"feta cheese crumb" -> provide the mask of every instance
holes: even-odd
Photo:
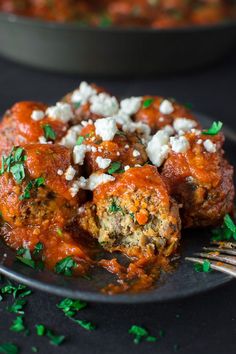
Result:
[[[90,100],[91,104],[90,109],[92,113],[104,116],[106,117],[115,115],[118,111],[119,109],[119,105],[117,99],[113,96],[111,96],[105,93],[101,93],[99,94],[91,97]]]
[[[125,171],[129,170],[130,168],[129,164],[128,166],[127,164],[124,168]]]
[[[55,120],[55,119],[59,119],[60,120],[64,123],[66,123],[71,120],[74,116],[73,112],[70,105],[66,103],[58,102],[57,101],[56,106],[52,106],[50,107],[46,110],[46,114],[51,118]]]
[[[72,197],[75,197],[79,191],[80,187],[79,188],[79,183],[78,181],[74,181],[72,185],[69,190],[70,193]]]
[[[167,133],[161,130],[155,134],[149,142],[146,149],[147,154],[150,160],[155,166],[160,167],[164,161],[167,157],[169,152],[169,147],[168,145],[169,141],[169,137]]]
[[[124,111],[119,110],[119,112],[115,115],[113,117],[116,121],[116,123],[122,126],[125,124],[126,126],[126,124],[130,124],[132,121],[130,117],[130,116],[123,112]]]
[[[98,119],[95,123],[95,129],[96,135],[99,135],[102,139],[104,141],[112,141],[118,129],[117,128],[116,122],[114,118],[112,117],[108,117],[110,118],[106,118]]]
[[[114,179],[116,178],[110,175],[106,174],[93,173],[89,178],[88,177],[86,189],[93,191],[95,188],[102,184],[116,180]]]
[[[197,123],[193,120],[185,118],[178,118],[174,120],[173,126],[174,128],[177,132],[182,131],[186,132],[191,130],[193,128],[197,126]]]
[[[174,130],[171,125],[167,125],[160,130],[162,130],[168,134],[168,136],[174,135],[175,131],[174,133]]]
[[[117,155],[118,156],[120,156],[120,152],[118,150]]]
[[[48,143],[45,137],[44,136],[40,136],[38,139],[41,145],[42,144],[47,144]]]
[[[96,162],[99,168],[104,169],[105,169],[110,165],[111,161],[111,159],[103,158],[100,156],[99,155],[96,159]]]
[[[97,153],[97,148],[95,146],[91,146],[91,151],[95,153],[96,151]]]
[[[170,140],[170,144],[172,148],[173,151],[177,153],[183,153],[187,151],[190,147],[190,145],[188,141],[185,136],[181,136],[179,137],[171,137]]]
[[[64,170],[58,169],[57,172],[58,175],[61,176],[62,176],[64,172],[62,171]]]
[[[75,103],[85,104],[91,97],[97,94],[97,90],[90,85],[86,82],[82,81],[78,89],[74,91],[71,97],[71,101]]]
[[[73,150],[73,160],[75,164],[83,165],[84,160],[86,152],[87,152],[87,146],[82,144],[83,145],[76,145]]]
[[[31,115],[31,117],[34,121],[38,121],[42,120],[45,116],[45,113],[43,111],[39,110],[34,110]]]
[[[197,144],[200,144],[198,145],[202,144],[202,139],[198,139],[197,142]]]
[[[129,145],[127,143],[125,146],[125,149],[129,149]]]
[[[141,106],[142,98],[143,97],[133,97],[125,99],[120,102],[121,109],[125,114],[129,115],[133,115],[137,113]]]
[[[140,156],[140,152],[138,150],[134,150],[133,152],[133,156],[136,157]]]
[[[76,173],[76,170],[70,165],[67,169],[65,173],[65,179],[68,181],[74,180],[73,179]]]
[[[174,108],[172,104],[169,100],[165,99],[165,101],[164,99],[160,105],[159,110],[162,114],[168,115],[166,114],[171,114],[174,110]]]
[[[216,144],[215,144],[210,140],[208,139],[203,142],[203,146],[204,146],[207,152],[211,153],[215,153],[217,149],[216,148]]]
[[[77,139],[82,129],[82,126],[80,125],[75,125],[68,130],[66,135],[62,138],[59,144],[62,145],[67,146],[65,147],[72,148],[75,144],[76,146]]]
[[[161,122],[165,121],[164,120],[164,117],[160,117],[159,120]]]

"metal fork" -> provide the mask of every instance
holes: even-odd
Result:
[[[194,253],[194,255],[201,258],[191,257],[184,258],[188,261],[200,264],[203,264],[205,260],[210,260],[211,269],[225,273],[230,275],[236,277],[236,242],[220,241],[214,241],[210,244],[214,245],[211,247],[203,247],[203,252],[198,253]]]

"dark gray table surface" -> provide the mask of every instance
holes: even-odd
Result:
[[[176,345],[180,346],[178,352],[184,354],[236,354],[236,282],[233,281],[227,285],[216,290],[180,301],[164,304],[122,305],[90,304],[81,314],[80,318],[92,321],[97,324],[97,330],[93,332],[88,332],[82,329],[65,317],[56,307],[59,298],[37,291],[30,297],[26,310],[26,321],[32,333],[26,337],[21,334],[15,334],[8,329],[14,316],[6,311],[7,301],[0,302],[0,342],[13,341],[21,346],[21,353],[32,353],[31,346],[37,346],[40,353],[47,354],[55,353],[62,354],[107,354],[156,353],[167,354],[174,353]],[[190,73],[165,77],[140,79],[134,78],[113,80],[61,75],[39,71],[0,59],[0,111],[2,112],[16,101],[25,100],[41,100],[49,103],[53,103],[66,92],[77,85],[83,79],[103,85],[115,94],[124,96],[150,94],[159,94],[170,97],[174,97],[185,103],[191,102],[195,110],[206,114],[217,120],[222,120],[232,128],[236,128],[236,49],[224,61],[209,68]],[[131,336],[127,332],[132,324],[142,325],[149,329],[152,335],[156,335],[160,329],[165,330],[166,336],[155,343],[142,343],[138,345],[133,344]],[[65,343],[59,347],[54,347],[49,344],[47,339],[37,337],[34,332],[35,323],[41,323],[68,337]]]

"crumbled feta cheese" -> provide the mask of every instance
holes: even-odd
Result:
[[[70,105],[66,103],[58,102],[57,101],[56,106],[49,107],[46,111],[46,113],[50,118],[55,119],[61,120],[64,123],[66,123],[71,120],[74,116],[73,112]]]
[[[174,135],[175,132],[172,126],[171,125],[167,125],[165,126],[160,130],[162,130],[168,134],[169,136]]]
[[[211,153],[215,153],[217,149],[216,148],[216,144],[215,144],[210,140],[208,139],[203,142],[203,146],[204,146],[207,152]]]
[[[165,99],[165,101],[164,99],[160,105],[159,110],[162,114],[168,115],[166,114],[171,114],[174,110],[174,108],[172,104],[169,100]]]
[[[79,183],[78,181],[74,181],[72,185],[69,190],[70,193],[72,197],[75,197],[79,191],[80,188]]]
[[[122,126],[128,124],[130,124],[132,121],[130,117],[125,113],[120,110],[117,115],[114,115],[113,117],[116,121],[116,123]]]
[[[198,145],[202,144],[202,139],[198,139],[197,142],[197,144],[200,144]]]
[[[128,166],[127,164],[124,168],[125,171],[129,170],[130,168],[129,164]]]
[[[44,136],[40,136],[38,139],[41,145],[42,144],[47,144],[48,143],[45,137]]]
[[[187,151],[190,147],[190,145],[187,139],[183,136],[178,136],[180,137],[171,137],[170,140],[170,144],[172,148],[173,151],[177,153],[183,153]]]
[[[140,156],[140,152],[138,150],[134,150],[133,152],[133,156],[136,157]]]
[[[45,116],[45,113],[43,111],[39,110],[34,110],[31,115],[31,117],[34,121],[38,121],[42,120]]]
[[[99,156],[96,158],[96,162],[99,168],[104,169],[105,169],[110,165],[111,161],[111,159],[105,158],[101,158],[103,157]]]
[[[127,133],[132,133],[136,131],[140,137],[142,137],[146,140],[148,141],[150,138],[151,131],[150,127],[146,124],[141,122],[132,122],[129,124],[125,124],[122,126],[122,130]]]
[[[118,150],[117,155],[118,156],[120,156],[120,152]]]
[[[58,168],[57,173],[58,175],[62,176],[63,174],[63,170],[59,169]]]
[[[161,130],[155,134],[149,142],[146,149],[147,154],[151,162],[159,168],[167,157],[169,152],[169,147],[168,145],[169,141],[169,137],[167,133]]]
[[[86,189],[93,191],[95,188],[102,184],[116,180],[114,179],[116,178],[112,176],[107,174],[94,173],[88,178],[87,182]]]
[[[83,121],[85,120],[81,121],[81,125],[84,127],[86,127],[88,125],[92,125],[93,123],[94,122],[90,119],[87,121]]]
[[[195,134],[196,135],[200,135],[201,133],[201,131],[197,129],[193,128],[192,130],[191,128],[191,132]]]
[[[73,150],[73,160],[75,164],[83,165],[84,160],[86,152],[87,152],[87,146],[82,144],[83,145],[76,145]]]
[[[137,167],[143,167],[139,164],[135,164],[134,168],[135,167],[139,168]]]
[[[177,118],[176,120],[175,118],[173,125],[174,129],[178,132],[182,130],[182,131],[186,132],[191,130],[193,128],[197,126],[197,125],[196,121],[190,119],[184,118]]]
[[[102,150],[102,147],[99,147],[98,150],[98,152],[102,152],[103,148]]]
[[[76,102],[81,104],[85,104],[91,97],[97,94],[97,90],[90,85],[86,82],[81,82],[79,89],[75,90],[72,95],[71,97],[71,101],[75,103]]]
[[[142,98],[143,97],[133,97],[125,99],[120,102],[121,109],[125,114],[129,115],[133,115],[137,113],[141,106]]]
[[[104,141],[112,141],[118,129],[117,128],[116,122],[114,118],[112,117],[108,117],[110,118],[106,118],[98,119],[95,123],[95,129],[96,135],[99,135],[102,139]]]
[[[76,146],[77,139],[82,129],[82,126],[80,125],[75,125],[68,130],[66,135],[61,139],[60,144],[61,145],[63,145],[69,148],[72,148],[75,144]]]
[[[129,145],[127,143],[125,146],[125,149],[129,149]]]
[[[159,120],[161,122],[165,121],[164,120],[164,117],[160,117]]]
[[[81,176],[78,181],[79,188],[84,189],[86,189],[87,181],[87,179],[82,176]]]
[[[97,153],[97,148],[95,146],[91,146],[91,151],[95,153],[96,151]]]
[[[117,99],[105,93],[101,93],[99,94],[91,97],[90,100],[91,103],[90,110],[92,113],[104,116],[106,117],[115,115],[118,111],[119,109],[119,105]]]
[[[71,166],[69,166],[66,171],[65,174],[65,179],[68,181],[74,180],[73,179],[76,173],[76,170]]]

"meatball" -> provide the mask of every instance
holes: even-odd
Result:
[[[178,206],[174,200],[170,198],[165,184],[154,166],[146,165],[147,166],[132,168],[122,174],[117,174],[115,180],[98,186],[94,191],[93,200],[87,203],[80,209],[79,224],[82,229],[86,231],[98,240],[102,247],[111,252],[116,251],[120,251],[130,256],[137,256],[145,253],[150,254],[164,254],[168,256],[176,251],[180,235],[180,222]]]
[[[42,103],[32,102],[21,102],[14,104],[12,108],[6,112],[0,125],[0,133],[1,137],[0,142],[0,149],[1,153],[5,154],[9,152],[13,146],[41,142],[45,142],[48,140],[55,141],[60,140],[67,130],[67,123],[53,117],[49,117],[46,113],[48,107]]]
[[[144,96],[142,100],[142,105],[138,112],[132,117],[136,121],[140,121],[147,124],[151,129],[153,133],[167,125],[172,125],[176,118],[184,118],[192,120],[196,122],[194,127],[198,127],[200,126],[196,119],[189,109],[173,100],[167,100],[162,97],[156,96]]]
[[[233,208],[234,191],[233,178],[233,168],[224,158],[224,153],[222,149],[224,138],[222,134],[211,136],[188,132],[185,136],[189,144],[189,149],[181,154],[171,150],[169,155],[162,168],[161,175],[169,187],[171,194],[183,208],[180,209],[182,222],[184,228],[213,226],[219,224],[222,220],[226,213],[230,213]]]

